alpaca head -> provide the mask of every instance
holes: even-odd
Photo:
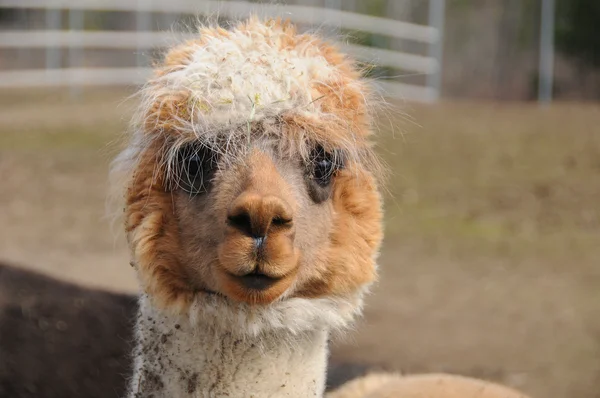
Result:
[[[184,311],[200,297],[216,296],[228,301],[252,307],[267,307],[288,300],[329,298],[354,299],[376,278],[376,257],[382,236],[380,199],[377,178],[378,162],[370,143],[369,91],[352,62],[333,47],[312,35],[297,33],[292,25],[280,21],[251,19],[231,29],[203,28],[198,38],[171,49],[142,92],[141,106],[129,146],[117,160],[116,165],[130,170],[125,204],[126,230],[135,266],[145,292],[161,306]]]

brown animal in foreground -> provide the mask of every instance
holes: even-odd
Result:
[[[0,263],[0,398],[93,398],[122,397],[131,373],[132,363],[130,353],[133,347],[133,322],[137,309],[137,300],[135,296],[89,288],[66,282],[32,271]],[[327,382],[328,388],[335,388],[351,379],[365,374],[369,365],[332,362],[329,366]]]
[[[126,377],[130,372],[131,362],[129,353],[132,345],[132,319],[137,307],[135,298],[129,295],[113,293],[82,287],[33,272],[2,264],[0,268],[0,397],[21,398],[73,398],[80,397],[93,398],[120,397],[124,394]]]

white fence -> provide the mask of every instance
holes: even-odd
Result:
[[[187,14],[239,18],[251,13],[272,17],[281,16],[303,25],[355,30],[422,43],[430,47],[429,56],[424,56],[377,48],[347,44],[343,45],[344,49],[358,59],[403,71],[427,76],[427,85],[410,85],[388,79],[376,82],[385,95],[426,102],[437,100],[439,94],[441,63],[441,35],[439,30],[431,26],[426,26],[332,9],[294,5],[257,4],[240,1],[206,1],[174,0],[165,1],[141,0],[0,0],[0,7],[18,9],[43,9],[46,13],[47,30],[21,30],[0,32],[0,49],[46,48],[46,69],[0,71],[0,87],[19,87],[138,84],[143,82],[150,73],[149,69],[141,66],[122,68],[56,68],[58,61],[53,49],[68,48],[70,60],[77,60],[82,49],[133,49],[139,53],[145,50],[163,47],[185,37],[185,33],[149,31],[148,12]],[[83,11],[123,11],[136,12],[137,31],[83,31]],[[444,0],[430,0],[430,22],[443,29]],[[60,30],[61,19],[59,10],[69,10],[69,30]]]

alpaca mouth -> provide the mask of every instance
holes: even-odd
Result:
[[[269,276],[256,270],[248,274],[240,276],[231,275],[236,279],[247,289],[256,290],[260,291],[268,289],[278,282],[282,278],[274,277]]]
[[[290,264],[267,264],[259,262],[251,266],[239,266],[233,269],[223,266],[219,267],[215,275],[218,279],[219,287],[219,291],[226,296],[231,299],[238,302],[244,302],[252,305],[256,304],[267,305],[279,298],[287,289],[291,287],[298,270],[298,266],[289,267]]]

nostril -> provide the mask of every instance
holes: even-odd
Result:
[[[279,198],[274,196],[263,196],[253,193],[244,193],[233,202],[227,213],[227,224],[231,227],[251,237],[256,238],[266,237],[269,232],[288,229],[292,226],[292,212],[288,205]]]
[[[252,234],[252,224],[251,219],[249,214],[245,212],[243,212],[236,214],[228,216],[228,223],[233,227],[238,229],[247,234]]]

